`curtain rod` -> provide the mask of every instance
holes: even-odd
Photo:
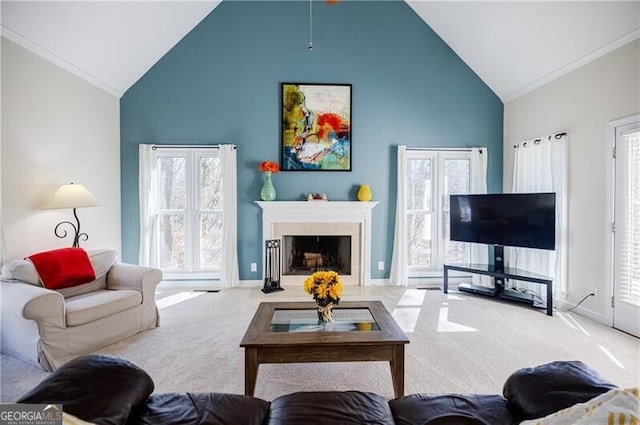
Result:
[[[560,140],[563,136],[567,136],[567,132],[561,132],[554,135],[553,136],[556,140]],[[541,138],[537,138],[532,141],[535,145],[539,144],[542,140]],[[522,143],[523,148],[524,147],[528,146],[526,141]],[[519,147],[519,144],[517,144],[512,146],[516,149]],[[547,136],[548,140],[551,140],[552,135]]]
[[[415,148],[407,147],[407,150],[424,151],[470,151],[474,148],[430,148],[422,147],[424,148],[419,147]],[[483,148],[478,148],[481,149]]]
[[[157,145],[153,144],[151,149],[154,150],[168,148],[178,149],[183,148],[190,148],[188,149],[198,148],[209,149],[214,148],[218,148],[223,145],[222,144],[210,145]],[[232,145],[234,149],[238,148],[234,145]]]

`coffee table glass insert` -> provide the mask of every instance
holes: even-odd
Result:
[[[317,309],[275,309],[269,325],[269,332],[358,332],[381,331],[379,326],[368,308],[333,308],[333,322],[323,322],[319,321]]]

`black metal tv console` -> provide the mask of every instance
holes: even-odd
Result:
[[[553,316],[552,279],[548,277],[509,267],[505,267],[501,270],[497,270],[493,265],[481,264],[444,264],[444,283],[443,285],[444,293],[448,293],[448,274],[449,270],[468,272],[474,274],[478,274],[491,276],[495,278],[495,284],[493,288],[468,284],[462,284],[458,286],[458,290],[461,291],[490,296],[495,298],[519,302],[534,306],[536,304],[533,295],[506,289],[504,283],[505,279],[510,279],[524,281],[546,285],[546,315]]]

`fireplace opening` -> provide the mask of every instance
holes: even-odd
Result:
[[[343,275],[351,275],[351,236],[328,236],[324,235],[320,236],[312,236],[286,235],[283,238],[283,275],[306,275],[319,270],[332,270]]]

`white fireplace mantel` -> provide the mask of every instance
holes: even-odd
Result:
[[[365,285],[369,283],[371,278],[371,211],[379,202],[339,201],[255,201],[262,208],[263,226],[263,240],[274,239],[274,226],[281,223],[355,223],[361,225],[361,233],[359,255],[359,274],[357,278],[359,285]]]

